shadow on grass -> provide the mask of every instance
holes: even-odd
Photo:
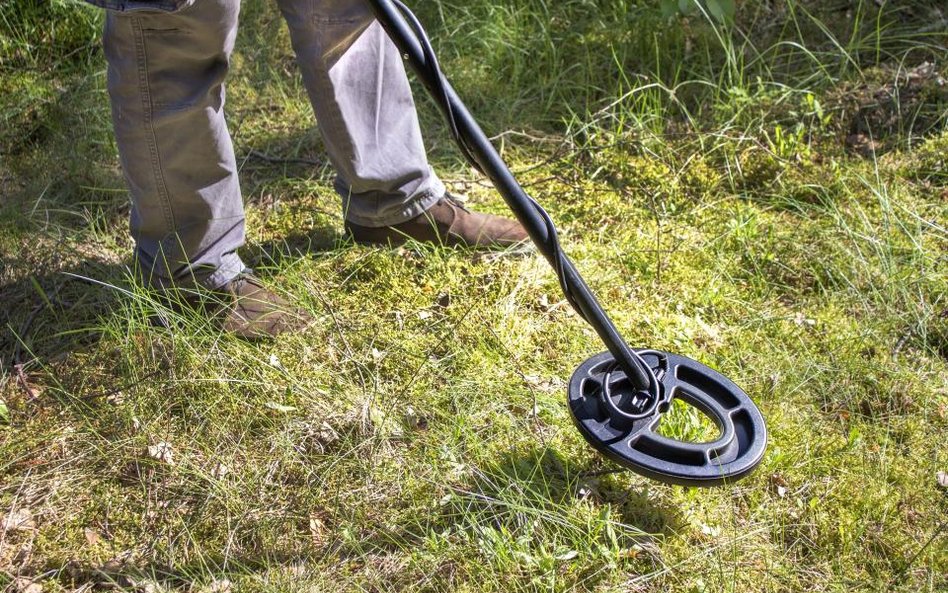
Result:
[[[648,494],[648,488],[641,488],[637,480],[630,484],[628,471],[614,467],[604,468],[600,458],[591,453],[582,466],[566,460],[559,451],[538,445],[525,452],[513,452],[495,464],[485,468],[471,485],[471,492],[479,493],[489,500],[505,500],[511,496],[524,502],[536,504],[538,508],[554,508],[560,505],[571,505],[577,500],[587,500],[596,505],[609,505],[616,515],[611,520],[622,524],[630,532],[640,531],[641,535],[670,533],[679,529],[678,514],[674,509],[662,507]]]
[[[323,253],[345,248],[349,245],[349,241],[336,224],[324,224],[307,229],[290,231],[277,239],[245,245],[239,252],[245,264],[250,268],[267,267],[278,265],[283,262],[304,257],[309,254]]]
[[[107,317],[121,313],[120,301],[136,289],[132,277],[133,263],[130,258],[121,262],[90,258],[56,269],[41,268],[26,257],[5,261],[9,269],[20,272],[17,278],[6,282],[0,281],[0,356],[0,369],[32,362],[54,361],[73,351],[95,345]],[[248,267],[267,268],[308,254],[329,251],[346,245],[339,231],[330,225],[292,232],[280,239],[247,245],[239,251]]]
[[[37,360],[44,361],[53,360],[68,352],[94,344],[101,318],[114,310],[118,302],[119,291],[104,285],[127,286],[127,272],[124,266],[100,260],[90,259],[61,270],[37,270],[18,279],[0,285],[0,300],[5,304],[0,316],[0,363],[4,368]],[[13,261],[11,267],[21,267],[25,263]]]

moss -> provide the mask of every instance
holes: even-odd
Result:
[[[634,154],[621,147],[598,151],[592,159],[592,166],[597,173],[594,177],[603,179],[615,187],[634,192],[666,195],[674,189],[676,176],[670,167],[656,158]]]
[[[112,580],[145,577],[184,592],[225,577],[239,590],[446,590],[488,592],[518,590],[768,591],[838,589],[938,591],[948,567],[937,545],[922,549],[945,512],[944,494],[932,477],[946,467],[944,276],[941,194],[944,134],[880,167],[814,141],[818,109],[795,98],[820,91],[819,72],[808,66],[795,78],[749,83],[735,72],[705,71],[704,28],[659,20],[654,3],[507,3],[474,0],[441,17],[434,2],[424,10],[447,71],[462,67],[459,88],[484,89],[473,111],[488,129],[525,130],[504,135],[505,158],[558,224],[564,246],[630,345],[670,349],[702,360],[740,384],[763,410],[771,439],[762,468],[736,485],[702,490],[662,485],[617,468],[593,450],[573,427],[563,391],[576,364],[604,348],[596,334],[569,309],[544,258],[424,247],[369,248],[338,241],[341,219],[328,168],[241,158],[249,228],[245,254],[263,278],[318,320],[307,331],[266,343],[239,343],[196,314],[181,313],[171,329],[154,326],[155,296],[124,276],[131,248],[109,125],[101,60],[68,60],[61,70],[32,53],[35,67],[0,68],[1,101],[13,124],[1,130],[0,358],[19,349],[22,367],[0,364],[0,397],[9,403],[11,422],[0,428],[0,511],[28,504],[39,522],[30,560],[0,573],[44,576],[44,591],[104,588],[103,563],[130,550],[133,565]],[[303,87],[286,69],[291,49],[275,4],[248,2],[229,85],[228,110],[239,154],[321,157]],[[447,136],[435,133],[433,111],[421,107],[434,164],[447,182],[465,186],[477,210],[507,212],[497,195],[458,162]],[[665,427],[675,437],[710,438],[716,430],[690,408],[669,414]],[[656,85],[644,92],[633,71],[655,80],[653,68],[674,78],[675,98]],[[146,449],[158,441],[172,445],[174,465],[151,458]],[[741,12],[768,20],[782,7],[744,2]],[[17,549],[0,552],[1,565],[34,535],[6,533]],[[677,127],[668,121],[672,101],[694,118]],[[793,132],[793,139],[767,144],[778,124]],[[747,65],[747,77],[772,60],[770,51]],[[662,23],[655,36],[635,34],[642,22]],[[476,58],[485,39],[493,44],[485,61]],[[506,75],[479,85],[497,66]],[[65,273],[109,283],[98,288]],[[36,121],[15,119],[34,106]],[[630,80],[612,77],[621,63]],[[812,15],[828,9],[808,0]]]
[[[734,179],[735,189],[740,192],[757,192],[771,188],[784,169],[784,164],[770,152],[761,148],[748,148],[739,153],[736,157],[736,167],[737,173]]]
[[[722,172],[701,155],[695,155],[686,162],[684,169],[679,173],[679,185],[684,194],[694,200],[700,200],[714,193],[719,187],[723,179]]]
[[[928,139],[913,151],[905,154],[900,171],[903,175],[918,181],[931,183],[940,186],[948,186],[948,131]]]
[[[830,205],[846,193],[838,172],[831,166],[818,165],[811,163],[805,163],[800,165],[792,165],[788,167],[780,178],[777,187],[779,198],[786,204],[796,206],[803,205]]]
[[[50,108],[58,93],[48,78],[37,72],[22,72],[0,78],[0,148],[0,152],[15,153],[22,151],[28,146],[41,140],[43,131],[49,124]]]

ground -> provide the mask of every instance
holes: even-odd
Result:
[[[572,428],[564,388],[575,366],[604,346],[565,302],[550,268],[538,255],[479,254],[414,244],[396,250],[355,246],[342,235],[338,200],[279,14],[272,3],[246,0],[228,95],[228,115],[240,162],[250,233],[242,254],[266,281],[312,313],[319,322],[304,333],[252,345],[222,334],[193,314],[171,313],[129,274],[128,204],[111,133],[97,10],[60,0],[0,6],[0,549],[0,586],[12,591],[708,591],[948,591],[948,231],[948,32],[948,18],[939,2],[739,3],[734,23],[668,13],[655,2],[446,1],[418,7],[448,74],[531,194],[548,208],[572,257],[630,344],[678,351],[722,371],[749,392],[767,419],[771,439],[765,459],[752,477],[711,490],[662,485],[618,468],[595,453]],[[487,182],[462,163],[434,108],[418,93],[431,159],[451,187],[479,209],[503,213],[506,207]],[[664,434],[693,440],[714,436],[712,423],[691,408],[678,405],[663,421]],[[172,319],[170,329],[152,323],[157,311]]]

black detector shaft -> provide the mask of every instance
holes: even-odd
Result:
[[[618,331],[559,244],[556,228],[546,211],[525,192],[442,73],[425,32],[415,16],[398,0],[367,0],[380,23],[446,117],[455,140],[469,162],[488,177],[556,273],[565,296],[576,311],[594,328],[609,352],[592,358],[578,369],[570,385],[569,401],[573,419],[582,434],[594,447],[626,467],[665,482],[693,485],[716,484],[748,474],[761,461],[767,436],[762,416],[748,397],[737,387],[704,365],[676,355],[666,355],[658,362],[649,362],[625,343]],[[710,443],[685,443],[661,437],[653,431],[674,397],[679,397],[709,415],[721,431],[721,437]],[[692,379],[713,372],[713,382],[696,381],[709,389],[696,388],[693,381],[675,379],[674,374],[683,368]]]

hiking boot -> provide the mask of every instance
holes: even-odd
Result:
[[[503,217],[469,211],[454,195],[446,194],[426,211],[414,218],[399,224],[381,227],[368,227],[345,221],[346,230],[358,244],[374,244],[401,245],[410,239],[450,246],[463,246],[479,249],[502,249],[524,243],[528,237],[526,231],[517,221]]]

